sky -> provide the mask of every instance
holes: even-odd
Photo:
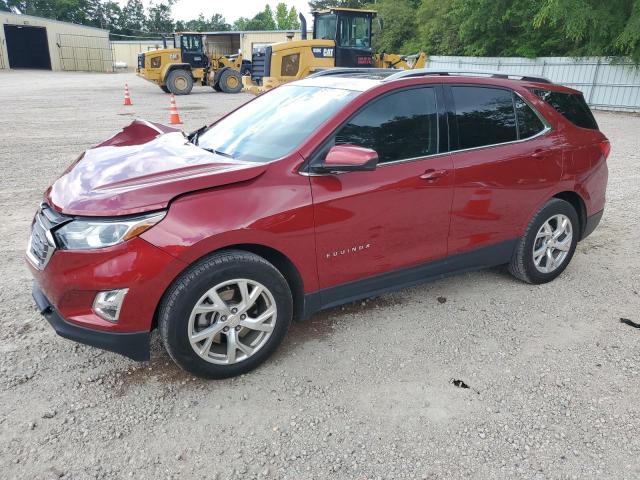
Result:
[[[174,20],[188,20],[196,18],[201,12],[206,17],[211,17],[214,13],[218,13],[224,16],[228,23],[232,23],[240,17],[252,17],[262,10],[267,3],[275,10],[275,6],[282,1],[287,4],[288,7],[295,6],[297,11],[303,13],[309,23],[311,16],[307,0],[178,0],[172,9],[173,16]],[[145,5],[149,5],[149,0],[144,0]]]

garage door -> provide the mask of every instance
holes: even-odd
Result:
[[[51,69],[51,63],[47,38],[46,27],[38,27],[18,25],[4,25],[4,29],[8,54],[9,64],[10,68],[18,68]]]

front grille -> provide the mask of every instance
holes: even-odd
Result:
[[[54,239],[50,230],[70,220],[70,218],[57,212],[47,205],[43,203],[40,207],[34,219],[30,238],[28,243],[27,252],[27,256],[34,266],[39,269],[44,269],[56,249]]]

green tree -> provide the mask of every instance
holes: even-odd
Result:
[[[157,33],[170,33],[174,31],[175,25],[172,18],[171,11],[172,7],[176,0],[166,0],[156,4],[150,3],[147,13],[147,17],[145,25],[148,32]]]
[[[277,4],[275,14],[276,29],[281,30],[294,30],[300,28],[300,24],[297,12],[294,6],[288,9],[286,3],[282,2]]]
[[[252,18],[241,17],[235,21],[233,26],[234,30],[276,30],[277,27],[273,12],[270,6],[267,4],[264,9]]]
[[[378,51],[392,53],[410,53],[406,51],[407,47],[411,49],[417,27],[417,23],[415,9],[420,2],[413,0],[381,0],[371,7],[377,8],[378,16],[383,22],[383,28],[381,31],[374,25],[373,46]]]
[[[210,19],[206,19],[202,13],[196,18],[188,21],[177,21],[175,27],[177,31],[195,31],[199,32],[212,31],[228,31],[232,28],[226,21],[222,15],[214,13]]]
[[[123,8],[121,19],[118,31],[121,33],[128,35],[138,35],[145,32],[144,31],[147,21],[144,6],[141,0],[127,0],[127,2]]]
[[[640,0],[609,0],[605,2],[597,0],[542,0],[540,8],[534,18],[533,25],[537,28],[549,25],[558,34],[564,37],[571,53],[577,55],[600,55],[615,56],[622,55],[632,57],[636,63],[640,63]]]
[[[300,29],[301,25],[299,20],[299,16],[295,6],[292,6],[289,11],[287,21],[287,25],[288,25],[287,29],[297,30]]]

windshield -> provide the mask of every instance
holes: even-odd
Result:
[[[335,38],[337,19],[336,15],[332,14],[325,15],[316,16],[315,23],[315,34],[314,38],[321,39],[334,40]]]
[[[290,153],[322,124],[360,93],[348,90],[307,86],[285,85],[259,97],[229,115],[198,136],[196,142],[198,146],[224,156],[250,161],[265,162],[280,158]]]

